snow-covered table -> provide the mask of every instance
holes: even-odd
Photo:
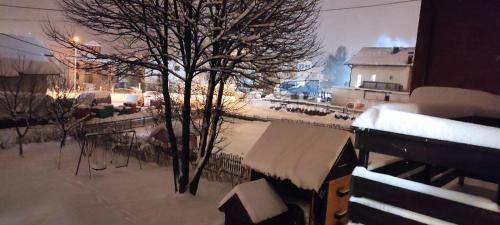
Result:
[[[453,113],[455,118],[473,114],[464,114],[464,110],[459,113],[459,108],[468,109],[457,105],[429,104],[388,104],[370,108],[358,117],[353,124],[356,135],[356,147],[360,149],[360,165],[367,167],[368,163],[369,152],[376,152],[432,165],[437,165],[462,171],[465,176],[477,178],[496,183],[500,182],[500,128],[458,121],[430,115],[441,115]],[[493,110],[486,110],[481,113],[485,115]],[[500,193],[496,199],[500,204]]]

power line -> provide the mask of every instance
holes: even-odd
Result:
[[[66,53],[60,52],[49,48],[41,45],[24,40],[8,34],[4,33],[0,33],[0,35],[2,35],[21,42],[25,43],[41,48],[54,52],[64,55],[68,55]]]
[[[0,4],[0,7],[15,8],[26,9],[33,10],[50,11],[62,12],[65,10],[60,9],[50,8],[34,7],[24,6],[14,5],[4,4]]]
[[[0,21],[4,21],[21,22],[42,22],[65,23],[73,23],[72,21],[62,20],[56,20],[38,19],[30,19],[12,18],[0,18]]]
[[[23,49],[13,48],[8,46],[2,45],[0,43],[0,48],[10,49],[11,50],[25,53],[30,55],[39,56],[40,56],[40,54],[28,51],[22,50]]]
[[[406,0],[404,1],[399,1],[395,2],[383,3],[367,5],[358,6],[346,7],[338,8],[322,9],[319,11],[328,12],[337,11],[348,10],[365,8],[369,8],[376,7],[392,5],[408,3],[413,2],[418,2],[421,0]],[[25,9],[33,10],[52,11],[59,12],[63,12],[65,11],[61,9],[49,8],[36,7],[22,6],[16,5],[0,4],[0,7],[18,8]]]
[[[326,9],[322,9],[319,11],[328,12],[345,10],[359,9],[364,8],[368,8],[384,6],[400,4],[408,3],[413,2],[420,2],[420,0],[404,0],[406,1],[401,1],[385,3],[376,4],[357,6],[350,7],[334,8]]]

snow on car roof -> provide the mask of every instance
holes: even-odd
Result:
[[[319,190],[324,181],[351,135],[351,133],[342,130],[325,127],[316,126],[305,123],[286,121],[273,121],[262,135],[261,137],[243,159],[244,164],[259,172],[285,180],[289,180],[298,187],[309,190]]]

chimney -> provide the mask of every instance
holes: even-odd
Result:
[[[414,58],[414,52],[408,52],[407,64],[413,64]]]
[[[399,52],[400,50],[400,48],[398,47],[393,47],[392,54],[395,54]]]

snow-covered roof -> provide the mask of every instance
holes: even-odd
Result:
[[[56,75],[61,74],[61,72],[54,62],[51,60],[52,52],[46,48],[40,41],[34,38],[30,37],[11,35],[0,35],[0,76],[16,77],[20,73],[34,75]]]
[[[443,118],[420,114],[423,108],[416,104],[387,104],[371,107],[363,113],[353,122],[352,126],[362,129],[371,129],[407,135],[446,141],[485,147],[500,149],[500,128],[493,127],[464,122]],[[436,111],[428,104],[426,111]]]
[[[388,175],[377,173],[369,171],[365,168],[361,167],[356,167],[352,174],[353,176],[360,177],[370,180],[401,188],[428,195],[452,201],[495,212],[500,212],[500,206],[491,200],[486,198],[459,192],[436,187],[416,182],[395,177]]]
[[[223,206],[229,199],[235,195],[238,197],[253,223],[259,223],[265,220],[272,218],[281,214],[287,211],[289,209],[287,207],[280,197],[269,184],[265,179],[260,179],[255,181],[243,183],[236,186],[223,198],[219,204],[219,208]]]
[[[358,52],[345,62],[345,64],[354,65],[363,65],[386,66],[412,66],[413,63],[408,64],[408,56],[411,52],[415,52],[415,47],[407,48],[399,47],[396,53],[393,48],[374,47],[364,47]]]
[[[273,121],[252,148],[243,159],[244,164],[259,172],[282,179],[283,180],[288,179],[297,186],[304,189],[318,191],[337,159],[351,134],[346,131],[325,127],[321,127],[303,123],[287,121]]]
[[[418,113],[440,117],[455,118],[475,116],[494,118],[500,118],[500,96],[482,91],[457,88],[447,87],[420,87],[413,91],[410,97],[410,102],[418,105]]]

